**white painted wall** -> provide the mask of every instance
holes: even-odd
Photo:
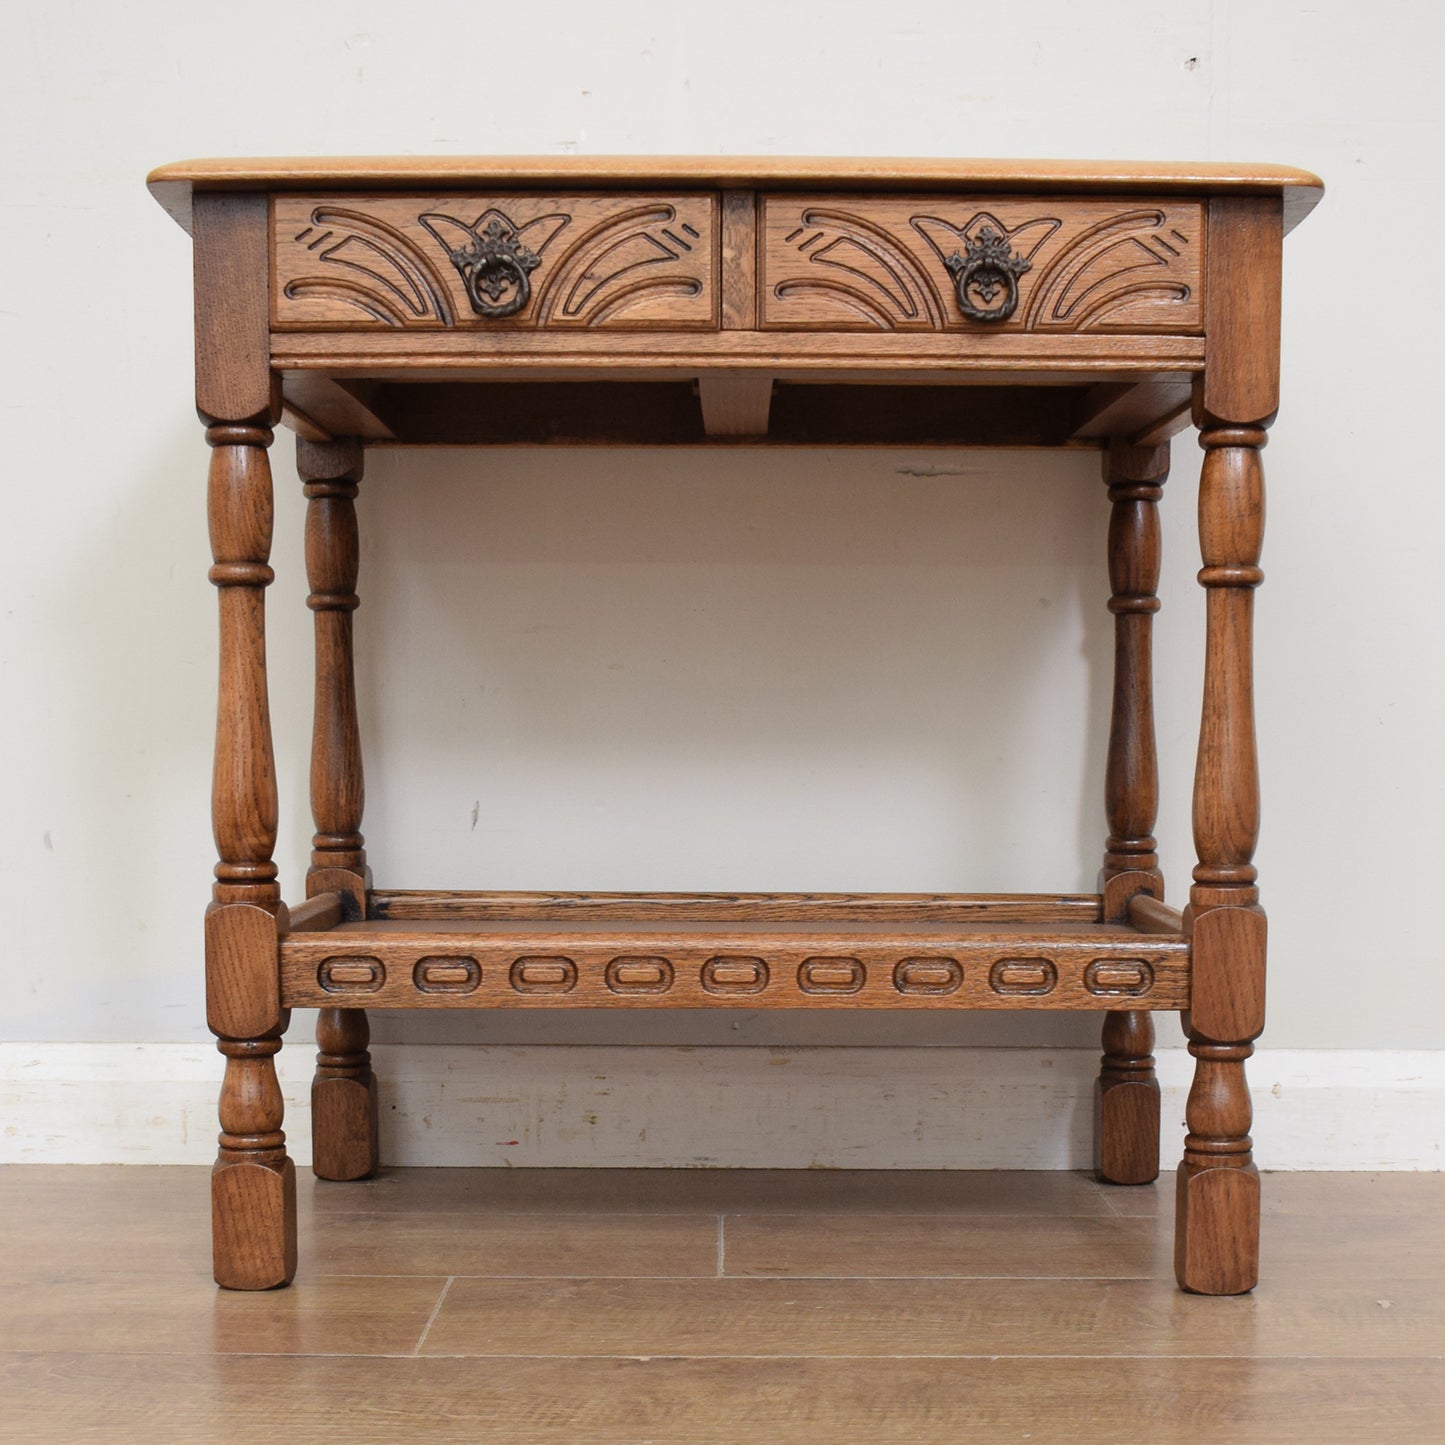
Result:
[[[1258,645],[1266,827],[1258,858],[1273,929],[1270,1050],[1438,1049],[1445,974],[1430,901],[1442,871],[1441,487],[1436,477],[1434,355],[1445,317],[1433,247],[1442,230],[1441,12],[1434,6],[1267,3],[1033,3],[1000,20],[949,0],[907,5],[554,1],[501,24],[494,7],[455,3],[8,3],[0,9],[0,268],[7,539],[2,591],[0,1038],[22,1043],[186,1044],[203,1040],[198,924],[212,860],[207,811],[215,627],[203,525],[204,446],[190,407],[189,243],[142,189],[152,164],[199,154],[743,152],[1270,159],[1317,169],[1330,194],[1286,248],[1284,407],[1267,459],[1272,499]],[[1097,864],[1109,651],[1102,555],[1106,505],[1089,457],[937,452],[662,454],[613,452],[381,455],[365,483],[360,660],[371,797],[367,825],[377,879],[392,886],[971,889],[1088,888]],[[532,1014],[383,1019],[377,1036],[398,1043],[859,1045],[992,1043],[1088,1048],[1094,1027],[1086,1018],[916,1019],[666,1014],[628,1019]],[[1166,501],[1167,559],[1158,637],[1163,856],[1178,897],[1191,862],[1187,812],[1203,627],[1192,519],[1199,453],[1182,437]],[[278,858],[293,894],[305,864],[310,642],[300,561],[300,492],[283,442],[270,643],[284,835]],[[91,1130],[95,1099],[69,1113],[72,1140]]]

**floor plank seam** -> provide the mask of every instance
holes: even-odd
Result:
[[[589,1354],[538,1354],[435,1351],[419,1356],[413,1351],[389,1351],[360,1355],[350,1352],[299,1351],[295,1352],[226,1351],[203,1357],[195,1352],[148,1349],[130,1352],[76,1349],[29,1350],[9,1348],[0,1350],[0,1361],[54,1358],[77,1359],[159,1359],[192,1360],[206,1357],[230,1361],[387,1360],[403,1362],[460,1360],[519,1361],[567,1360],[574,1361],[628,1360],[649,1363],[799,1362],[962,1361],[1015,1362],[1046,1361],[1113,1363],[1125,1362],[1208,1361],[1238,1362],[1255,1360],[1377,1367],[1388,1365],[1445,1365],[1445,1354],[1400,1355],[1256,1354],[1073,1354],[850,1354],[696,1354],[629,1352]]]
[[[420,1357],[422,1349],[433,1326],[445,1302],[455,1277],[449,1276],[445,1281],[435,1305],[412,1352],[413,1356]]]
[[[1367,1365],[1445,1363],[1445,1355],[1417,1355],[1363,1356],[1319,1354],[1198,1353],[1194,1354],[1139,1353],[1096,1355],[1092,1354],[972,1353],[823,1354],[802,1352],[773,1354],[654,1352],[621,1352],[533,1354],[433,1351],[419,1358],[430,1360],[617,1361],[700,1363],[715,1362],[784,1363],[788,1362],[985,1361],[993,1363],[1047,1361],[1113,1363],[1123,1362],[1260,1361]],[[411,1356],[379,1355],[365,1357],[316,1355],[315,1358],[411,1358]],[[313,1357],[297,1355],[248,1356],[248,1358],[293,1359]]]
[[[453,1281],[529,1282],[534,1283],[600,1281],[645,1283],[672,1282],[696,1284],[711,1279],[724,1279],[736,1283],[796,1282],[800,1281],[845,1283],[862,1282],[900,1283],[934,1282],[952,1284],[978,1282],[1029,1283],[1073,1282],[1108,1283],[1159,1283],[1167,1278],[1165,1274],[1103,1275],[1045,1275],[1037,1276],[1013,1274],[989,1275],[904,1274],[900,1275],[820,1274],[751,1274],[737,1273],[720,1276],[703,1273],[674,1275],[581,1273],[525,1274],[481,1274],[460,1272],[448,1277]],[[326,1279],[424,1279],[441,1277],[435,1273],[411,1275],[313,1275],[306,1278],[313,1283]]]
[[[546,1282],[615,1281],[700,1283],[712,1278],[725,1278],[731,1282],[759,1283],[809,1281],[846,1283],[855,1282],[909,1283],[931,1281],[945,1283],[995,1282],[1038,1283],[1063,1282],[1120,1283],[1158,1283],[1166,1279],[1166,1275],[1025,1275],[1013,1274],[991,1275],[906,1274],[900,1275],[820,1274],[733,1274],[718,1276],[702,1273],[673,1275],[588,1273],[582,1274],[479,1274],[460,1272],[448,1277],[449,1281]],[[315,1275],[306,1277],[312,1282],[328,1279],[424,1279],[441,1277],[432,1272],[413,1275]]]
[[[716,1277],[721,1278],[725,1277],[725,1215],[720,1212],[717,1218],[717,1248]]]

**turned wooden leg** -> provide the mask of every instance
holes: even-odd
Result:
[[[1259,832],[1259,791],[1253,705],[1252,625],[1264,525],[1264,481],[1260,452],[1278,405],[1279,282],[1283,216],[1277,198],[1211,198],[1208,216],[1205,318],[1210,351],[1203,376],[1195,380],[1194,417],[1205,453],[1199,494],[1200,580],[1207,592],[1204,695],[1192,810],[1197,867],[1183,924],[1191,944],[1191,1006],[1184,1020],[1196,1070],[1187,1108],[1188,1131],[1177,1181],[1175,1272],[1183,1289],[1206,1294],[1238,1294],[1254,1288],[1259,1274],[1260,1187],[1249,1134],[1252,1113],[1244,1066],[1264,1025],[1266,925],[1252,861]]]
[[[1096,1086],[1096,1168],[1101,1181],[1117,1184],[1145,1184],[1157,1179],[1160,1168],[1160,1090],[1155,1073],[1153,1053],[1154,1027],[1151,1015],[1144,1011],[1111,1011],[1105,1016],[1101,1070]]]
[[[282,1098],[273,1063],[288,1017],[279,1000],[278,936],[285,922],[272,855],[276,838],[277,802],[269,722],[264,647],[264,589],[270,583],[271,487],[266,451],[271,428],[254,423],[212,423],[206,434],[212,450],[208,509],[220,610],[220,691],[213,791],[213,828],[220,856],[206,926],[208,1021],[227,1060],[219,1110],[222,1133],[212,1184],[215,1279],[225,1287],[257,1290],[289,1283],[297,1266],[294,1168],[285,1151]]]
[[[290,1283],[297,1267],[295,1168],[285,1151],[285,1136],[280,1127],[284,1105],[272,1058],[281,1046],[279,1037],[245,1040],[219,1040],[218,1047],[227,1060],[219,1110],[221,1126],[220,1146],[212,1177],[213,1249],[216,1282],[231,1289],[260,1290]]]
[[[364,805],[364,781],[355,689],[352,614],[358,606],[359,543],[354,502],[363,468],[364,450],[356,440],[315,443],[301,439],[297,445],[297,463],[307,497],[306,554],[310,594],[308,603],[315,617],[315,688],[310,800],[316,829],[307,884],[308,896],[331,891],[341,892],[347,918],[364,918],[370,880],[361,828]],[[312,1088],[313,1170],[321,1179],[348,1180],[368,1177],[378,1165],[378,1108],[376,1079],[370,1068],[369,1027],[363,1010],[322,1009],[317,1024],[317,1069]]]
[[[1188,1133],[1179,1172],[1176,1220],[1176,1273],[1183,1288],[1207,1294],[1242,1293],[1254,1287],[1258,1277],[1259,1183],[1250,1140],[1251,1106],[1244,1066],[1264,1022],[1265,918],[1259,906],[1252,858],[1259,827],[1259,799],[1252,701],[1252,613],[1263,527],[1262,427],[1209,428],[1200,435],[1206,454],[1199,501],[1204,565],[1199,578],[1207,590],[1207,639],[1204,705],[1195,789],[1194,828],[1198,858],[1184,927],[1191,940],[1192,993],[1185,1025],[1197,1069],[1187,1108]]]
[[[273,495],[267,450],[280,412],[278,379],[268,369],[268,203],[259,195],[198,195],[193,210],[196,281],[196,400],[211,451],[208,491],[208,521],[219,607],[219,694],[212,794],[212,823],[219,859],[205,923],[207,1021],[227,1062],[219,1106],[221,1131],[212,1187],[215,1280],[224,1287],[252,1290],[287,1284],[297,1267],[294,1169],[284,1150],[283,1103],[273,1062],[289,1017],[280,1000],[279,937],[288,925],[273,860],[278,811],[267,689],[263,596],[270,581]]]
[[[1163,885],[1153,833],[1158,807],[1158,778],[1152,699],[1152,619],[1159,606],[1157,595],[1161,554],[1158,505],[1170,463],[1168,446],[1138,448],[1116,440],[1105,454],[1103,472],[1112,506],[1109,533],[1110,610],[1115,619],[1114,684],[1105,786],[1108,837],[1099,883],[1105,922],[1123,921],[1131,897],[1143,892],[1162,899]],[[1101,1180],[1121,1185],[1153,1182],[1159,1173],[1160,1093],[1154,1070],[1152,1017],[1145,1011],[1114,1011],[1104,1017],[1102,1067],[1096,1087],[1095,1167]]]
[[[366,1178],[375,1171],[378,1161],[378,1117],[376,1080],[370,1066],[369,1027],[364,1009],[321,1009],[317,1026],[317,1067],[311,1094],[313,1138],[313,1170],[318,1177],[338,1181]]]

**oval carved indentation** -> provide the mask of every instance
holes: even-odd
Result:
[[[513,962],[510,972],[511,987],[517,992],[562,994],[573,990],[577,981],[577,968],[572,959],[564,956],[522,956]]]
[[[1084,984],[1089,993],[1099,996],[1122,996],[1137,997],[1149,992],[1154,982],[1153,966],[1143,960],[1096,959],[1087,966],[1084,975]]]
[[[605,978],[609,990],[621,993],[662,993],[671,988],[674,976],[672,964],[665,958],[653,956],[629,955],[613,958],[606,967]]]
[[[710,959],[703,966],[701,978],[703,988],[710,993],[727,995],[758,993],[767,987],[770,972],[764,959],[758,957],[721,955]]]
[[[380,959],[369,956],[332,956],[323,960],[318,969],[318,982],[321,988],[332,993],[368,993],[378,991],[385,983],[385,967]]]
[[[1052,992],[1057,982],[1057,968],[1052,961],[1041,958],[1009,958],[996,961],[990,971],[989,982],[993,992],[1003,996],[1042,996]]]
[[[953,994],[962,984],[963,972],[960,963],[952,957],[911,957],[898,963],[894,971],[894,983],[899,993],[935,995]]]
[[[470,993],[480,985],[482,974],[478,961],[472,956],[438,956],[423,957],[415,966],[413,973],[415,986],[423,992],[440,993]]]
[[[817,956],[804,960],[799,969],[798,980],[801,991],[812,994],[851,994],[860,990],[865,982],[866,972],[863,964],[858,958]]]

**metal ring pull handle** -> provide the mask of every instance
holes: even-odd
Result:
[[[540,263],[540,257],[522,243],[516,226],[495,210],[471,225],[452,217],[433,212],[420,216],[420,222],[446,247],[448,256],[460,275],[474,312],[491,320],[510,317],[525,309],[531,298],[530,274]],[[451,237],[462,240],[465,244],[451,245]]]
[[[522,311],[530,300],[531,290],[528,272],[530,268],[518,257],[508,254],[494,254],[483,258],[463,272],[467,293],[473,308],[480,315],[491,318],[504,318]],[[532,257],[532,266],[537,265],[537,258]]]
[[[954,280],[959,308],[967,318],[984,322],[1002,322],[1015,312],[1019,300],[1018,277],[1032,268],[1029,261],[1011,252],[1006,238],[986,225],[975,238],[964,237],[965,252],[955,251],[944,263]],[[1004,298],[996,305],[992,303],[1001,290]]]

